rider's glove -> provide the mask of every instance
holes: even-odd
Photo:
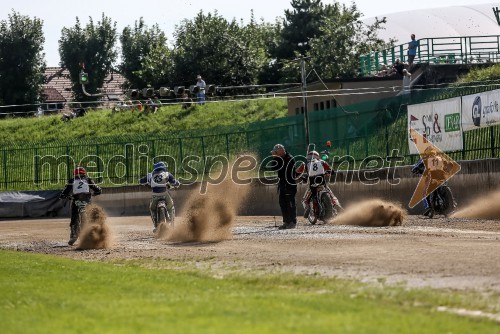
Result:
[[[61,193],[59,197],[59,199],[67,199],[68,197],[68,195]]]

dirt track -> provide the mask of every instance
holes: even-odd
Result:
[[[409,215],[400,227],[368,227],[321,225],[311,226],[301,220],[297,228],[292,230],[277,231],[273,217],[238,217],[232,229],[233,239],[218,242],[194,243],[175,243],[154,239],[150,218],[145,217],[112,217],[107,220],[114,238],[114,247],[110,249],[79,251],[67,245],[69,233],[69,219],[15,220],[0,222],[0,248],[51,254],[81,260],[99,260],[161,257],[184,263],[186,267],[210,267],[218,276],[232,270],[261,270],[277,272],[284,271],[353,278],[364,281],[393,283],[404,282],[411,287],[428,286],[442,288],[490,290],[500,291],[500,221],[451,218],[425,219]]]

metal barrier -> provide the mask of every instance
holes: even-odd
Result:
[[[294,155],[305,155],[306,151],[303,115],[289,117],[253,123],[248,125],[175,132],[160,136],[142,135],[100,138],[89,140],[74,140],[57,143],[21,143],[10,146],[3,146],[0,150],[0,191],[61,189],[71,175],[74,166],[80,164],[85,165],[91,176],[103,186],[120,186],[137,184],[139,178],[151,170],[153,161],[164,160],[169,164],[169,169],[186,184],[206,179],[210,171],[215,172],[221,170],[221,163],[235,159],[245,153],[253,154],[262,167],[275,143],[282,143]],[[409,94],[310,113],[309,118],[310,138],[318,150],[329,149],[332,156],[349,157],[358,169],[366,157],[377,156],[383,159],[393,156],[395,151],[398,157],[404,157],[402,164],[413,164],[418,157],[409,153],[407,137],[407,105],[427,102],[471,94],[498,88],[499,83],[474,87],[458,87],[446,89],[419,90],[413,89]],[[464,133],[464,150],[448,153],[453,159],[466,160],[496,158],[500,157],[500,125],[487,128],[482,128]],[[331,147],[326,147],[327,140],[332,143]],[[340,165],[334,168],[345,168]]]
[[[425,38],[418,40],[419,46],[414,63],[447,64],[460,64],[483,63],[489,62],[494,63],[500,62],[500,35],[494,35],[492,36],[443,37],[437,38]],[[388,49],[376,51],[360,56],[360,62],[361,74],[364,76],[372,75],[378,72],[383,64],[389,65],[395,63],[396,59],[400,59],[404,63],[407,59],[407,48],[408,42]]]

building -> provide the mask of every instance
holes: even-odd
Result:
[[[69,72],[67,69],[59,67],[47,67],[45,72],[46,82],[43,86],[43,93],[45,97],[45,103],[41,105],[45,111],[50,113],[72,109],[68,104],[73,101],[72,83],[69,76]],[[102,91],[101,91],[104,95],[102,99],[103,103],[114,101],[121,100],[125,93],[122,87],[126,80],[120,73],[109,73],[105,79]]]

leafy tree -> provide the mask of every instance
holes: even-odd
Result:
[[[257,23],[252,14],[251,22],[247,25],[239,24],[234,19],[230,22],[218,15],[217,11],[205,15],[201,10],[193,20],[184,20],[174,31],[175,40],[174,58],[175,62],[175,84],[184,85],[189,85],[194,83],[197,74],[201,74],[207,82],[225,86],[254,84],[258,82],[259,74],[269,61],[269,56],[267,52],[267,39],[272,30],[271,26],[264,23]]]
[[[79,82],[79,76],[81,69],[80,63],[85,65],[85,71],[89,76],[89,81],[85,88],[86,91],[91,94],[97,94],[98,90],[102,88],[106,75],[112,71],[112,67],[117,57],[117,52],[115,48],[117,37],[116,22],[113,23],[110,18],[106,17],[103,12],[101,20],[95,24],[91,17],[86,27],[82,27],[77,16],[75,26],[71,28],[63,28],[61,37],[59,41],[59,50],[61,61],[61,66],[67,68],[70,74],[74,96],[76,101],[94,101],[101,98],[99,97],[85,95]]]
[[[326,13],[326,19],[321,22],[320,29],[320,34],[310,39],[309,44],[310,49],[307,53],[310,58],[311,64],[322,78],[350,78],[359,76],[360,72],[359,66],[360,60],[360,56],[373,50],[389,48],[394,44],[393,40],[386,43],[377,36],[378,32],[386,21],[385,17],[379,21],[378,17],[373,24],[369,25],[364,24],[360,19],[362,15],[354,4],[349,7],[335,3],[328,6]]]
[[[194,83],[197,74],[201,74],[206,80],[212,81],[217,80],[219,84],[230,84],[232,81],[231,65],[233,56],[237,54],[239,43],[235,37],[238,27],[234,21],[230,23],[216,13],[205,15],[201,10],[193,20],[184,19],[174,32],[175,44],[174,52],[175,70],[174,85],[189,85]]]
[[[133,28],[129,27],[124,28],[120,40],[122,48],[122,62],[119,67],[121,72],[127,80],[130,87],[137,88],[153,87],[157,88],[163,85],[170,83],[173,69],[172,51],[167,47],[167,38],[164,32],[160,30],[159,26],[156,24],[149,28],[145,25],[142,16]]]
[[[300,70],[298,64],[295,59],[306,55],[310,48],[310,39],[318,36],[322,33],[320,29],[321,25],[325,19],[329,6],[324,6],[321,0],[291,0],[292,10],[285,10],[285,18],[283,19],[282,26],[278,27],[278,37],[269,45],[271,54],[274,59],[269,73],[275,74],[267,79],[272,82],[280,82],[284,83],[296,82],[300,81]]]
[[[280,33],[281,41],[274,51],[274,55],[279,59],[289,59],[295,57],[295,52],[304,55],[309,49],[308,40],[320,34],[320,27],[325,17],[325,8],[320,0],[291,0],[292,10],[285,10],[285,18],[283,24],[283,28]]]
[[[44,22],[36,18],[31,19],[14,11],[8,15],[8,20],[0,22],[0,103],[7,105],[29,105],[15,108],[14,112],[20,112],[30,110],[34,110],[32,105],[42,101],[42,87],[44,80],[45,63],[43,49],[44,38],[42,28]]]

